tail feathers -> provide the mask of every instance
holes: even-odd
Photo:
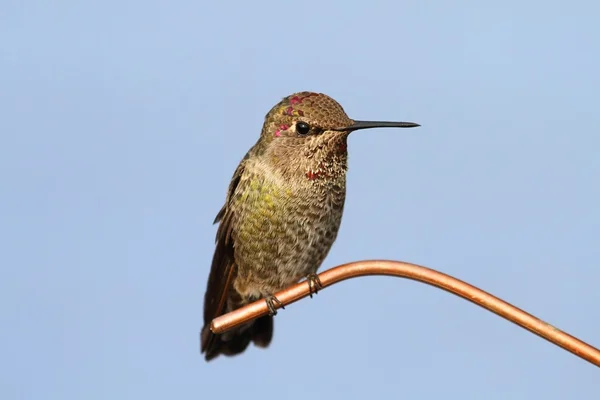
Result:
[[[206,361],[209,361],[222,354],[226,356],[233,356],[241,353],[245,351],[251,341],[258,347],[265,348],[270,344],[273,334],[273,317],[269,316],[263,316],[252,322],[251,326],[246,326],[241,330],[229,332],[225,335],[216,335],[210,331],[209,325],[205,325],[202,329],[201,334],[201,352],[205,354]]]

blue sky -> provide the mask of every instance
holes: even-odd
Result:
[[[324,92],[338,100],[353,119],[411,120],[423,124],[418,130],[367,130],[351,135],[347,201],[340,234],[322,269],[351,261],[376,258],[410,261],[448,273],[493,293],[593,345],[600,346],[599,292],[600,224],[600,123],[598,119],[600,10],[595,2],[381,2],[279,2],[210,4],[190,1],[19,2],[8,0],[0,12],[0,183],[0,265],[0,395],[3,399],[260,398],[348,398],[597,399],[600,388],[598,368],[461,299],[422,284],[394,278],[372,277],[344,282],[287,308],[276,317],[274,342],[267,351],[251,348],[242,356],[205,363],[198,350],[203,296],[214,245],[213,219],[224,200],[228,182],[239,160],[257,139],[265,113],[286,94],[303,90]]]

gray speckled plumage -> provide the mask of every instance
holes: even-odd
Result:
[[[216,247],[205,295],[204,324],[201,334],[201,349],[208,361],[220,354],[233,355],[243,352],[251,341],[262,348],[268,346],[272,337],[273,321],[271,316],[266,316],[222,335],[214,335],[209,329],[211,319],[278,291],[317,271],[335,241],[340,225],[345,200],[347,159],[347,137],[356,122],[349,118],[337,102],[324,94],[302,92],[290,95],[272,108],[266,117],[260,138],[237,167],[228,190],[226,202],[214,221],[220,223],[217,233]]]

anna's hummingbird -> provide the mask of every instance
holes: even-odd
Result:
[[[259,140],[249,151],[236,169],[230,184],[225,204],[216,216],[215,223],[219,222],[216,238],[216,246],[205,295],[204,314],[204,326],[201,332],[201,349],[207,361],[221,354],[231,356],[243,352],[251,341],[260,348],[268,346],[272,338],[276,299],[272,294],[306,277],[312,293],[321,286],[316,273],[336,238],[342,217],[346,191],[347,151],[347,136],[355,130],[382,127],[418,127],[416,123],[357,121],[350,119],[335,100],[324,94],[308,92],[299,92],[286,97],[271,109],[266,116]],[[272,313],[221,335],[214,335],[209,328],[212,319],[261,298],[265,299]]]

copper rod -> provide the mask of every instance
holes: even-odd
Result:
[[[547,340],[556,345],[595,365],[600,367],[600,350],[572,336],[520,309],[480,289],[446,274],[424,267],[409,263],[394,261],[375,260],[350,263],[335,267],[323,272],[319,276],[323,288],[350,278],[372,275],[385,275],[402,277],[422,282],[448,291],[488,310]],[[268,308],[264,300],[259,300],[241,308],[213,319],[210,329],[215,333],[219,334],[264,315],[268,315]],[[275,294],[284,306],[297,301],[309,295],[309,286],[305,280],[287,288]]]

